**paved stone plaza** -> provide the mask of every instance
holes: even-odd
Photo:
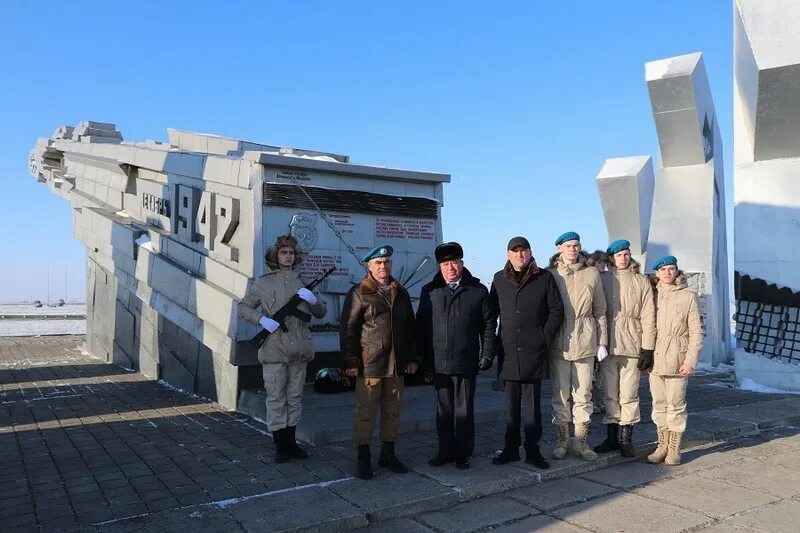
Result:
[[[372,527],[381,531],[529,531],[549,528],[553,531],[670,531],[697,530],[794,531],[800,516],[800,419],[800,396],[759,394],[732,389],[727,374],[706,374],[691,379],[688,398],[691,411],[686,441],[696,449],[684,455],[684,464],[673,469],[607,455],[592,463],[569,459],[544,472],[523,465],[495,467],[488,457],[502,444],[502,423],[479,423],[473,467],[467,471],[428,467],[425,461],[435,453],[436,432],[424,431],[402,435],[398,454],[414,468],[410,475],[396,476],[379,469],[375,481],[352,480],[353,451],[347,442],[310,447],[311,459],[279,465],[272,464],[272,440],[265,427],[252,419],[83,354],[81,337],[0,338],[0,531],[72,530],[101,531],[229,531],[338,530]],[[651,449],[654,432],[650,422],[637,427],[638,450]],[[476,401],[492,401],[499,392],[486,389]],[[544,448],[549,449],[554,433],[546,426]],[[601,427],[595,421],[593,444],[602,440]],[[642,405],[642,420],[649,420],[649,403]]]

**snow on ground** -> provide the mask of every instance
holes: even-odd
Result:
[[[84,316],[86,312],[86,305],[82,303],[80,304],[69,304],[59,307],[51,307],[44,305],[38,308],[34,307],[33,304],[0,304],[0,316],[27,315],[70,315]]]
[[[800,394],[800,392],[788,391],[783,390],[761,384],[749,378],[743,378],[739,389],[754,392],[777,394]]]
[[[81,335],[86,334],[86,321],[83,319],[66,319],[64,320],[0,320],[0,337],[32,336],[51,335]]]
[[[732,365],[721,363],[714,367],[710,363],[702,362],[698,363],[695,369],[697,372],[710,373],[729,374],[733,373],[734,369]]]

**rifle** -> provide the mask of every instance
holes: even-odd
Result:
[[[280,327],[284,332],[288,331],[285,321],[289,316],[293,316],[307,323],[311,321],[311,315],[298,309],[298,305],[304,301],[296,294],[285,304],[270,318],[279,323]],[[337,267],[333,266],[322,274],[319,278],[315,279],[305,286],[308,290],[312,290],[336,270]],[[250,341],[260,348],[270,334],[267,330],[263,329]]]

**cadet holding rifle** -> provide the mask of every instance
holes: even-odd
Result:
[[[317,318],[323,318],[327,311],[326,303],[303,285],[296,270],[301,258],[297,248],[297,240],[290,235],[277,237],[275,244],[267,251],[265,258],[269,269],[267,273],[253,282],[245,297],[238,305],[238,317],[263,327],[267,336],[258,351],[258,358],[263,367],[263,374],[266,393],[267,424],[273,435],[276,451],[275,462],[284,462],[291,458],[303,459],[309,456],[296,442],[296,426],[301,416],[303,387],[305,380],[307,363],[315,358],[308,321],[311,315]],[[296,296],[302,300],[289,313],[284,307]]]

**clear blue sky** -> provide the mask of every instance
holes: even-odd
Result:
[[[444,237],[464,244],[467,265],[485,280],[504,263],[506,240],[519,233],[528,237],[540,263],[552,254],[554,236],[566,230],[580,231],[586,248],[606,247],[607,236],[594,179],[605,158],[657,153],[657,143],[642,67],[646,61],[697,51],[703,51],[723,135],[728,198],[731,202],[732,17],[730,0],[670,0],[555,2],[373,1],[273,2],[14,2],[0,8],[0,179],[2,183],[0,302],[45,297],[49,261],[53,298],[63,297],[65,268],[69,270],[69,299],[85,295],[83,247],[72,236],[70,208],[29,175],[26,159],[38,136],[49,137],[57,126],[87,120],[115,122],[127,140],[166,139],[166,127],[214,133],[256,141],[349,154],[354,162],[451,173],[453,182],[445,186]]]

